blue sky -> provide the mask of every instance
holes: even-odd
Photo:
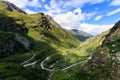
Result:
[[[89,33],[95,35],[102,33],[102,32],[107,30],[111,28],[120,18],[120,0],[6,0],[8,1],[15,4],[17,6],[28,13],[31,14],[39,12],[44,12],[44,13],[49,15],[53,17],[53,19],[57,22],[64,28],[69,29],[73,29],[73,28],[81,30]]]

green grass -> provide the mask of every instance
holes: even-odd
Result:
[[[53,75],[51,80],[98,80],[93,78],[95,77],[91,75],[90,74],[85,72],[85,71],[82,70],[81,65],[77,65],[77,66],[71,68],[67,70],[63,71],[60,70],[56,71],[57,72]]]
[[[4,57],[0,59],[0,62],[10,62],[21,63],[26,60],[32,57],[32,53],[31,55],[27,55],[24,53],[17,53],[19,54],[14,54],[10,56]]]
[[[45,74],[44,76],[42,72],[46,73],[47,74],[46,72],[42,71],[39,70],[39,71],[35,69],[31,68],[25,68],[21,66],[18,64],[13,63],[9,63],[3,62],[5,63],[0,63],[0,79],[3,80],[13,80],[11,79],[15,80],[13,79],[18,80],[22,79],[25,80],[34,80],[32,79],[37,80],[38,79],[47,80],[45,76]]]

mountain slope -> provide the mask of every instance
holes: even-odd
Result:
[[[12,4],[8,2],[4,1],[0,1],[0,58],[0,79],[3,80],[7,80],[5,79],[11,80],[15,79],[16,80],[39,80],[47,80],[49,73],[41,68],[40,65],[41,61],[48,56],[54,54],[58,54],[59,52],[62,57],[62,52],[64,52],[64,50],[74,48],[78,46],[80,42],[76,39],[58,24],[49,16],[44,14],[44,13],[31,14],[29,15]],[[27,67],[25,68],[21,65],[20,64],[25,61],[30,59],[33,54],[36,56],[31,60],[28,63],[36,61],[37,63],[32,66]]]
[[[8,10],[5,9],[3,13],[2,10],[3,12],[3,8],[0,13],[1,15],[1,29],[5,31],[14,32],[19,32],[19,33],[27,36],[27,35],[33,39],[47,43],[49,43],[52,47],[56,48],[59,44],[60,48],[58,49],[65,48],[69,48],[77,46],[77,44],[80,42],[78,41],[71,35],[65,30],[58,25],[51,17],[43,14],[44,13],[39,13],[30,15],[26,14],[23,14],[18,11],[18,8],[14,8],[14,10],[12,12]],[[12,7],[10,6],[12,5],[13,8],[13,4],[9,3],[4,1],[3,3],[1,1],[1,4],[5,3],[7,3],[2,6],[7,6],[5,5],[7,4],[8,4],[12,4],[8,6],[8,7]],[[6,24],[3,23],[8,23]],[[21,12],[23,12],[22,10]]]
[[[118,22],[117,22],[106,36],[106,37],[103,42],[102,45],[103,46],[101,46],[95,50],[95,51],[92,56],[92,57],[84,66],[84,70],[87,71],[92,71],[88,74],[95,75],[95,79],[106,80],[106,79],[115,80],[119,80],[120,78],[120,63],[119,65],[120,61],[120,40],[119,42],[120,38],[120,21]],[[96,75],[97,74],[99,75]]]
[[[80,53],[89,54],[91,54],[94,50],[95,49],[101,45],[102,45],[102,41],[106,38],[105,37],[109,32],[109,30],[106,31],[101,34],[94,37],[92,37],[88,39],[84,42],[79,45],[77,49],[77,51],[78,49]]]

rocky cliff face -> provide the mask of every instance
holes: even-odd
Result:
[[[120,33],[118,30],[120,29],[120,21],[118,21],[113,27],[110,31],[108,35],[107,33],[105,40],[103,42],[102,46],[104,46],[110,42],[116,41],[115,40],[116,38],[114,37],[117,37]],[[119,38],[119,37],[118,36],[118,38]]]
[[[95,77],[95,79],[106,80],[119,80],[120,78],[120,21],[118,22],[117,22],[107,35],[101,46],[94,51],[93,55],[89,61],[84,65],[84,70],[88,72],[90,74],[94,75]]]
[[[5,55],[3,56],[11,54],[15,51],[16,44],[16,41],[12,33],[2,33],[4,32],[0,33],[0,56],[1,56]]]
[[[31,23],[34,23],[36,25],[31,27],[35,28],[42,28],[47,30],[51,30],[51,25],[49,20],[45,14],[44,13],[40,13],[40,12],[36,14],[33,14],[30,16],[36,19]]]

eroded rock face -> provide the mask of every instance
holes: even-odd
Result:
[[[31,42],[26,38],[23,36],[17,33],[15,33],[15,36],[17,40],[18,41],[27,49],[31,48],[30,47]]]
[[[34,22],[37,26],[35,27],[41,27],[47,30],[51,30],[52,28],[51,27],[50,20],[49,22],[50,18],[49,16],[49,20],[46,15],[43,14],[45,13],[38,13],[34,15],[38,17],[37,18]]]
[[[17,33],[9,32],[0,32],[0,58],[2,56],[6,56],[11,54],[15,54],[17,51],[17,53],[22,50],[24,51],[29,50],[29,49],[31,46],[31,42],[25,37]]]

